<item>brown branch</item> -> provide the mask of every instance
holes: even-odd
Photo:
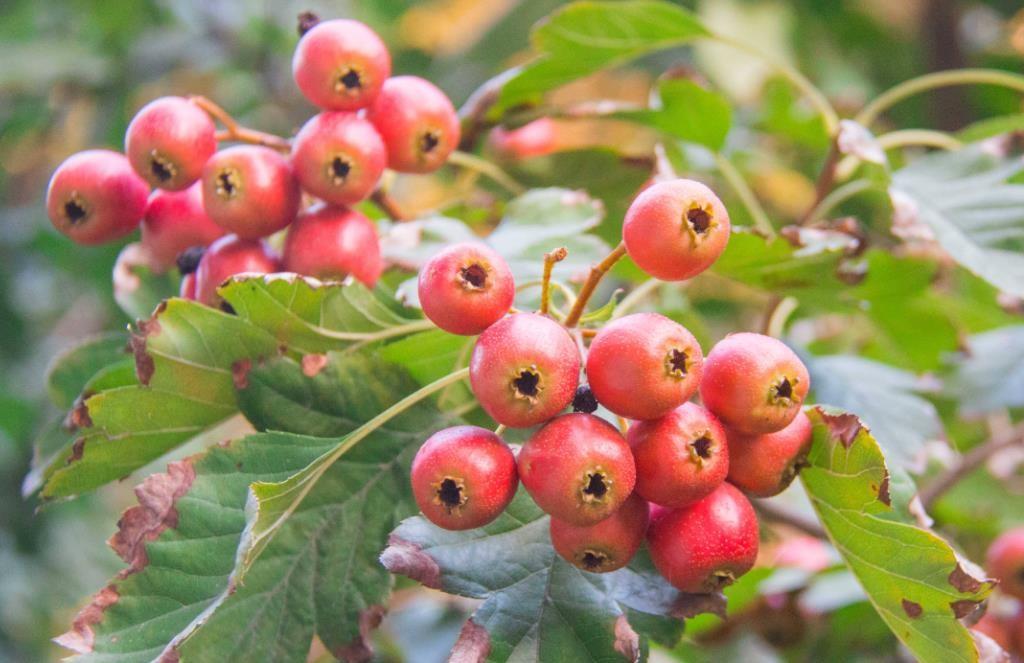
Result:
[[[1024,444],[1024,421],[1006,431],[994,435],[988,440],[980,445],[973,448],[961,456],[958,462],[934,479],[919,491],[918,495],[924,507],[929,508],[941,497],[954,487],[958,482],[985,463],[991,456],[1000,451],[1017,444]]]
[[[398,222],[410,220],[412,217],[403,212],[394,199],[388,194],[381,189],[377,189],[371,196],[370,201],[388,216],[392,220]]]
[[[276,135],[248,128],[241,125],[224,109],[206,97],[196,95],[189,98],[195,105],[204,111],[213,119],[223,125],[225,129],[217,133],[217,141],[235,141],[268,147],[286,153],[291,151],[291,144],[289,140]]]
[[[824,529],[819,523],[771,502],[760,500],[754,500],[753,504],[756,510],[764,519],[796,529],[816,538],[828,541],[827,535]]]
[[[591,267],[590,272],[577,298],[564,323],[567,328],[572,328],[577,324],[588,302],[597,286],[606,273],[614,266],[616,262],[626,255],[626,248],[624,242],[620,242],[600,263]]]

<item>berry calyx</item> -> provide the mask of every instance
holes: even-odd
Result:
[[[679,179],[652,184],[638,195],[628,209],[623,221],[623,237],[629,255],[643,271],[661,280],[672,281],[688,279],[707,269],[725,249],[729,239],[730,225],[728,213],[719,198],[705,185],[694,180]]]
[[[277,271],[278,265],[277,258],[263,241],[242,239],[234,235],[227,235],[215,241],[204,253],[195,272],[195,299],[211,307],[218,307],[223,301],[217,293],[217,288],[228,279],[233,276],[245,273],[264,274]]]
[[[725,481],[729,468],[729,452],[725,430],[713,415],[702,407],[693,403],[686,403],[659,419],[638,422],[630,427],[627,437],[636,462],[637,476],[636,492],[650,502],[669,507],[683,507],[704,498]]]
[[[420,509],[429,520],[440,527],[451,530],[465,530],[483,526],[496,518],[506,507],[514,496],[518,483],[516,461],[510,448],[494,432],[474,426],[458,426],[442,430],[434,434],[421,446],[412,463],[411,479],[414,496]]]
[[[581,570],[594,573],[605,573],[624,567],[633,558],[643,541],[648,526],[649,510],[646,502],[635,494],[627,499],[620,508],[607,518],[593,525],[574,525],[555,518],[550,520],[550,535],[553,547],[561,557]]]
[[[812,440],[812,425],[806,414],[801,411],[786,427],[777,432],[758,435],[749,435],[727,430],[729,457],[728,480],[747,494],[756,497],[769,497],[779,494],[787,488],[806,464]]]
[[[686,593],[705,593],[716,592],[729,585],[752,568],[756,560],[759,542],[757,517],[752,506],[739,490],[727,483],[723,483],[712,493],[693,505],[661,513],[653,520],[648,530],[647,538],[652,559],[659,572],[676,588]]]
[[[537,314],[518,313],[499,320],[484,331],[476,341],[470,363],[470,378],[472,390],[485,411],[499,423],[512,427],[529,427],[546,421],[563,410],[571,401],[578,383],[580,363],[577,347],[565,329],[553,320]]]
[[[387,80],[377,98],[369,109],[367,117],[375,125],[387,148],[389,168],[400,172],[427,173],[440,168],[458,145],[460,138],[460,124],[454,107],[446,95],[430,82],[416,76],[398,76]]]
[[[572,408],[574,412],[580,412],[589,414],[595,412],[598,408],[599,404],[591,389],[588,385],[580,385],[577,389],[572,401]]]
[[[142,225],[141,242],[150,252],[160,266],[166,269],[173,265],[181,252],[193,246],[204,247],[225,234],[225,230],[213,222],[206,213],[203,203],[201,184],[197,182],[183,191],[172,191],[156,190],[150,195]]]
[[[260,146],[241,145],[228,148],[213,155],[206,164],[202,178],[204,207],[210,218],[221,227],[245,239],[255,239],[267,236],[284,228],[296,218],[300,200],[299,185],[287,160],[272,149]]]
[[[125,152],[136,172],[154,187],[172,191],[185,190],[202,176],[204,163],[216,152],[217,145],[215,124],[205,111],[187,99],[174,96],[160,97],[146,105],[132,119],[125,136]]]
[[[194,273],[197,269],[203,254],[205,253],[206,247],[202,245],[187,247],[176,257],[175,262],[181,275],[186,275]]]
[[[371,194],[384,170],[387,158],[384,143],[371,123],[353,113],[343,112],[323,112],[309,119],[294,138],[291,157],[296,177],[304,190],[328,203],[339,205],[359,202]]]
[[[375,285],[383,270],[383,265],[378,236],[374,224],[362,214],[349,208],[322,205],[301,213],[288,230],[282,256],[283,270],[326,280],[342,280],[350,275],[371,289]]]
[[[686,328],[657,313],[642,313],[626,316],[610,323],[598,332],[590,346],[586,366],[587,378],[597,400],[615,414],[632,419],[655,419],[665,415],[688,400],[696,391],[701,378],[703,355],[698,342]]]
[[[994,577],[1000,581],[999,589],[1006,594],[1024,600],[1024,527],[1018,527],[1003,532],[990,546],[986,555],[986,570]]]
[[[633,457],[626,442],[615,427],[594,415],[573,413],[557,417],[538,430],[520,450],[518,458],[519,476],[524,486],[541,509],[552,516],[573,525],[591,525],[611,516],[625,501],[633,491],[637,479]]]
[[[362,22],[346,19],[319,21],[306,31],[300,39],[293,56],[292,69],[294,80],[305,97],[315,105],[328,110],[356,110],[368,106],[378,95],[391,71],[391,58],[386,46],[377,34]]]
[[[123,155],[107,150],[87,150],[71,156],[58,167],[50,179],[46,196],[47,214],[57,230],[79,244],[92,245],[115,240],[132,232],[139,224],[145,212],[149,187],[136,173]]]
[[[513,303],[515,288],[513,276],[505,260],[489,247],[478,243],[463,243],[448,247],[431,258],[421,269],[418,280],[418,296],[425,315],[440,328],[453,334],[474,335],[481,333],[505,315]]]

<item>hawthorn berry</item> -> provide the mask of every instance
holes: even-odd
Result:
[[[550,519],[550,535],[553,546],[557,553],[568,562],[585,571],[596,573],[605,573],[624,567],[633,558],[643,541],[648,526],[649,508],[646,502],[634,493],[612,515],[593,525],[574,525],[555,518]]]
[[[282,265],[284,270],[325,280],[341,280],[351,275],[371,289],[375,285],[383,270],[383,264],[378,236],[374,224],[360,212],[344,207],[321,205],[300,214],[287,231],[282,257]]]
[[[999,587],[1003,593],[1024,600],[1024,527],[1017,527],[1004,532],[989,546],[986,557],[986,566],[989,573],[1000,581]]]
[[[563,410],[571,401],[578,383],[580,364],[578,349],[566,330],[553,320],[537,314],[518,313],[503,318],[486,329],[477,339],[470,361],[470,379],[472,389],[483,409],[499,423],[512,427],[529,427],[546,421]]]
[[[203,203],[201,183],[197,182],[183,191],[156,190],[150,195],[141,229],[141,242],[151,253],[159,265],[165,268],[172,266],[181,252],[192,246],[206,246],[225,234],[225,230],[213,222],[206,213]]]
[[[183,274],[179,287],[179,297],[190,300],[197,300],[196,289],[196,274],[194,273]]]
[[[456,426],[436,432],[421,446],[412,463],[411,476],[412,489],[419,508],[429,520],[440,527],[451,530],[462,530],[480,527],[494,520],[506,507],[514,496],[518,483],[516,460],[510,448],[494,432],[474,426]]]
[[[526,124],[516,129],[505,129],[499,126],[492,130],[489,139],[490,146],[500,155],[514,159],[523,159],[545,155],[554,151],[557,144],[557,127],[554,120],[547,117],[543,117]]]
[[[691,504],[707,496],[725,480],[729,470],[729,452],[725,430],[713,415],[702,407],[693,403],[686,403],[659,419],[637,422],[630,427],[627,437],[636,462],[637,476],[636,492],[645,499],[662,506],[679,507]]]
[[[623,238],[629,255],[643,271],[661,280],[676,281],[691,278],[708,268],[723,252],[729,239],[730,225],[728,213],[719,198],[704,184],[691,180],[677,179],[652,184],[638,195],[627,210],[623,224]]]
[[[599,331],[590,346],[586,364],[587,378],[597,400],[615,414],[632,419],[654,419],[664,416],[688,400],[697,390],[701,377],[703,357],[699,344],[690,332],[681,325],[657,313],[638,313],[613,321]]]
[[[779,494],[789,486],[806,463],[806,459],[812,440],[812,425],[806,414],[801,411],[786,427],[777,432],[758,435],[749,435],[728,430],[729,469],[728,480],[747,494],[756,497],[769,497]]]
[[[211,244],[203,254],[195,274],[195,299],[209,306],[216,307],[223,301],[217,293],[217,288],[228,279],[233,276],[244,273],[266,274],[277,271],[279,261],[263,241],[239,238],[235,235],[225,235]]]
[[[514,279],[510,269],[504,259],[495,251],[480,243],[461,243],[449,247],[432,257],[421,269],[418,280],[418,296],[425,315],[440,328],[453,334],[474,335],[481,333],[505,315],[512,305],[515,293]]]
[[[789,424],[799,412],[808,392],[810,380],[806,367],[793,351],[776,338],[754,333],[736,333],[728,336],[715,345],[705,359],[700,387],[701,398],[705,406],[717,416],[727,428],[746,434],[761,434],[779,431]]]
[[[200,178],[205,163],[217,149],[216,127],[209,115],[190,100],[175,96],[160,97],[146,105],[132,118],[125,136],[125,152],[135,171],[153,186],[170,191],[185,190]]]
[[[539,507],[552,516],[573,525],[591,525],[607,518],[621,506],[633,491],[636,481],[636,471],[632,454],[628,445],[616,428],[604,420],[591,414],[572,413],[556,417],[533,434],[519,452],[518,465],[520,480]]]
[[[372,193],[386,165],[386,147],[372,124],[354,113],[328,110],[310,118],[295,136],[292,147],[291,158],[296,177],[305,191],[331,204],[353,204],[366,198]]]
[[[87,150],[73,155],[60,164],[51,177],[46,194],[47,214],[56,229],[79,244],[92,245],[111,241],[131,233],[139,224],[145,212],[149,188],[145,181],[138,176],[124,155],[108,150]]]
[[[292,69],[294,80],[305,97],[315,105],[328,110],[355,110],[367,107],[378,95],[391,71],[391,58],[386,46],[377,34],[362,22],[346,19],[320,21],[300,38],[293,56]]]
[[[647,536],[651,556],[656,568],[675,588],[688,593],[707,593],[719,591],[752,568],[756,560],[759,542],[757,518],[753,508],[745,496],[731,484],[723,483],[711,494],[692,505],[660,514],[650,525]]]
[[[300,189],[289,162],[274,150],[262,146],[240,145],[225,149],[213,155],[206,164],[202,178],[204,207],[210,218],[220,226],[244,239],[255,239],[267,236],[284,228],[295,219],[300,201]]]
[[[387,148],[389,168],[400,172],[427,173],[440,168],[458,145],[460,138],[460,124],[454,107],[446,95],[430,82],[416,76],[398,76],[387,80],[381,92],[368,111],[368,119],[376,126]]]
[[[971,626],[971,630],[985,635],[998,644],[1004,651],[1009,652],[1014,648],[1014,635],[1012,632],[1012,622],[988,611],[981,618],[978,622]],[[1014,659],[1007,659],[1011,661]]]

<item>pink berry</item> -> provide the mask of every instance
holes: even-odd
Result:
[[[376,228],[369,219],[357,211],[346,208],[322,205],[301,214],[287,231],[282,260],[284,270],[327,280],[341,280],[350,275],[372,289],[384,269]]]
[[[421,270],[418,282],[418,293],[425,315],[440,328],[453,334],[478,335],[506,314],[513,303],[515,288],[512,273],[503,258],[487,246],[477,243],[463,243],[448,247],[430,259]]]
[[[216,127],[206,112],[187,99],[181,97],[169,96],[159,98],[147,104],[135,115],[128,128],[125,139],[125,152],[136,172],[153,186],[172,191],[179,191],[187,188],[199,179],[204,165],[217,149]]]

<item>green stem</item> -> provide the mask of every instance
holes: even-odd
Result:
[[[799,305],[798,299],[791,297],[786,297],[777,301],[769,312],[765,324],[765,334],[775,338],[780,338],[784,330],[786,322]]]
[[[363,342],[371,342],[391,338],[434,328],[434,324],[429,319],[423,319],[373,332],[342,332],[331,330],[315,325],[309,325],[309,329],[319,335],[336,340]]]
[[[642,283],[625,296],[615,309],[611,317],[612,320],[617,319],[623,316],[645,298],[657,291],[657,289],[666,283],[658,279],[651,278]]]
[[[820,220],[830,211],[840,204],[860,193],[873,187],[873,183],[866,179],[860,179],[846,183],[832,191],[815,206],[808,215],[805,224],[811,224]]]
[[[453,165],[473,170],[487,176],[513,194],[519,195],[525,192],[526,188],[510,176],[503,170],[492,162],[472,154],[460,151],[454,151],[449,155],[448,162]]]
[[[731,161],[721,153],[715,152],[714,155],[717,167],[723,176],[734,190],[751,216],[755,227],[769,239],[773,239],[776,235],[775,229],[757,198],[739,171]]]
[[[924,129],[905,129],[882,134],[876,140],[881,147],[886,150],[911,146],[917,146],[932,147],[950,151],[959,149],[963,147],[963,142],[944,132]]]

